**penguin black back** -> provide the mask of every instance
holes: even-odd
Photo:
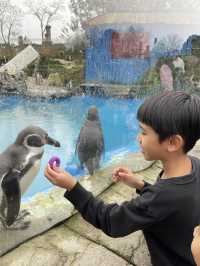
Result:
[[[60,147],[60,143],[56,140],[48,136],[47,132],[39,127],[35,126],[29,126],[21,131],[18,135],[14,143],[8,147],[5,151],[0,154],[0,218],[4,226],[8,226],[12,225],[15,221],[19,213],[20,206],[21,200],[21,195],[25,192],[32,182],[37,175],[44,150],[44,145],[48,144],[52,145],[56,147]]]

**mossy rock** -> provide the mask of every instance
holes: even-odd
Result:
[[[48,78],[48,82],[49,86],[53,86],[62,87],[63,85],[63,81],[59,74],[57,73],[51,73]]]

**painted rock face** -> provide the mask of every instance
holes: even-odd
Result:
[[[173,90],[173,79],[172,72],[169,66],[165,64],[163,64],[160,69],[160,74],[161,86],[165,89],[169,90]]]

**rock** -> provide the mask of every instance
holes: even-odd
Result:
[[[196,66],[199,62],[199,58],[197,56],[191,55],[190,56],[186,56],[185,59],[186,64],[190,66],[191,67],[192,66]]]
[[[96,265],[101,266],[111,265],[120,266],[126,266],[128,265],[127,261],[102,246],[96,244],[71,231],[64,226],[60,226],[60,227],[53,229],[46,234],[34,239],[30,242],[28,242],[17,248],[12,252],[0,259],[2,266],[36,266],[34,265],[41,266],[47,265],[50,266],[69,266],[71,265],[76,266],[81,265],[88,266],[92,266]]]
[[[169,66],[165,64],[163,64],[160,69],[160,77],[162,89],[163,88],[167,90],[173,90],[173,79],[172,72]]]
[[[64,85],[62,80],[61,79],[59,74],[57,73],[51,73],[48,78],[48,82],[49,86],[54,86],[63,87]]]
[[[0,239],[4,239],[5,241],[0,241],[0,256],[32,237],[42,233],[57,224],[72,216],[76,212],[74,208],[70,202],[66,200],[63,196],[65,190],[60,188],[55,187],[47,193],[39,193],[34,197],[29,202],[22,204],[22,210],[24,209],[30,212],[30,215],[26,217],[24,221],[29,221],[31,222],[30,226],[26,229],[22,230],[6,230],[0,227]],[[104,168],[99,170],[96,174],[91,177],[87,178],[82,177],[80,181],[85,188],[92,192],[96,196],[100,194],[113,184],[112,178],[112,174],[113,170],[120,162],[114,162],[108,166]],[[121,160],[121,164],[132,167],[132,170],[141,170],[150,166],[153,162],[148,162],[143,159],[142,155],[138,153],[139,154],[132,154]]]
[[[178,69],[183,73],[185,72],[185,64],[182,58],[180,57],[178,57],[172,62],[175,69],[177,68]]]
[[[7,95],[13,95],[20,94],[24,94],[26,90],[27,90],[25,81],[24,80],[20,75],[19,78],[15,78],[7,74],[6,75],[6,76],[1,75],[0,82],[0,94]]]

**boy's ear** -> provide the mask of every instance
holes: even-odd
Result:
[[[184,145],[184,141],[182,137],[179,135],[174,135],[170,137],[169,136],[168,142],[168,146],[167,148],[169,152],[174,152],[179,150],[182,149],[183,145]]]

